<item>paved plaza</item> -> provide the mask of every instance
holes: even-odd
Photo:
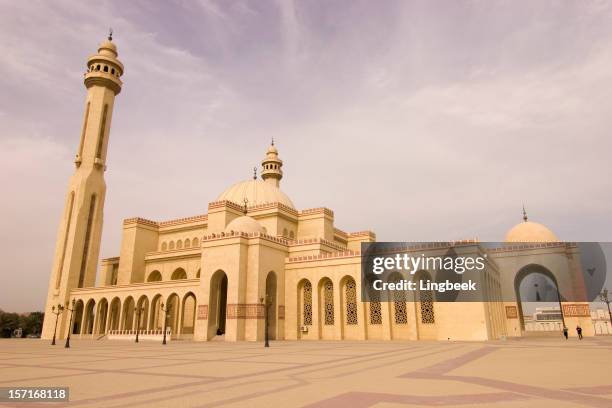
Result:
[[[474,406],[493,407],[612,407],[612,337],[602,337],[564,340],[556,337],[500,341],[481,343],[449,342],[273,342],[268,350],[260,343],[228,343],[220,342],[198,343],[176,341],[164,346],[158,343],[114,341],[73,340],[71,349],[65,349],[62,342],[53,348],[46,340],[0,339],[0,386],[70,386],[70,403],[37,404],[17,403],[0,406],[167,407],[296,407],[325,408],[340,407],[363,408],[367,407],[388,408],[427,406],[463,407]]]

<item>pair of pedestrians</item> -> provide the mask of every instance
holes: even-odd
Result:
[[[582,328],[578,325],[576,328],[576,330],[579,340],[582,340],[583,337],[582,332]],[[563,329],[563,334],[566,340],[568,339],[568,329],[569,328],[565,327]]]

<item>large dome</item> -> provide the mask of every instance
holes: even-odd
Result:
[[[251,217],[247,216],[240,216],[229,223],[226,228],[224,232],[229,232],[236,231],[234,232],[257,233],[265,233],[265,229],[261,225],[260,223]]]
[[[548,228],[541,224],[529,221],[525,221],[518,224],[508,231],[505,238],[505,242],[559,242],[559,240],[555,234]]]
[[[263,204],[278,202],[291,208],[296,209],[289,197],[278,188],[271,183],[265,181],[252,179],[246,181],[240,182],[230,187],[218,196],[217,201],[227,200],[242,205],[246,197],[249,206]]]

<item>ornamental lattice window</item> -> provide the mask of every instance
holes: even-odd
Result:
[[[380,297],[378,292],[372,290],[369,296],[370,301],[369,306],[370,324],[376,325],[378,324],[382,324],[382,313],[381,306]]]
[[[303,325],[308,325],[306,326],[312,325],[312,286],[310,282],[306,281],[303,286]]]
[[[331,280],[327,280],[324,285],[324,309],[325,317],[324,319],[325,325],[334,325],[334,313],[333,290],[333,285]]]
[[[405,291],[394,291],[393,295],[394,299],[394,319],[396,324],[407,324],[407,310],[405,296]]]
[[[345,286],[346,310],[346,321],[348,325],[354,325],[358,324],[357,315],[356,289],[356,284],[353,279],[349,279]]]
[[[430,291],[421,291],[419,294],[420,301],[421,317],[421,322],[425,324],[431,324],[435,323],[434,307],[433,298],[433,293]]]

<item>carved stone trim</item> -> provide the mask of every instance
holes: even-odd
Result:
[[[226,317],[228,319],[263,319],[265,315],[264,312],[264,306],[261,304],[227,304]]]
[[[505,308],[506,318],[511,319],[517,319],[518,317],[518,311],[516,306],[505,306]]]
[[[563,304],[563,312],[564,316],[569,317],[590,317],[590,310],[588,304]]]
[[[198,307],[197,316],[197,320],[207,320],[208,318],[208,305],[199,305]]]
[[[285,318],[285,306],[283,305],[279,305],[278,308],[278,319],[280,320],[284,320]]]

